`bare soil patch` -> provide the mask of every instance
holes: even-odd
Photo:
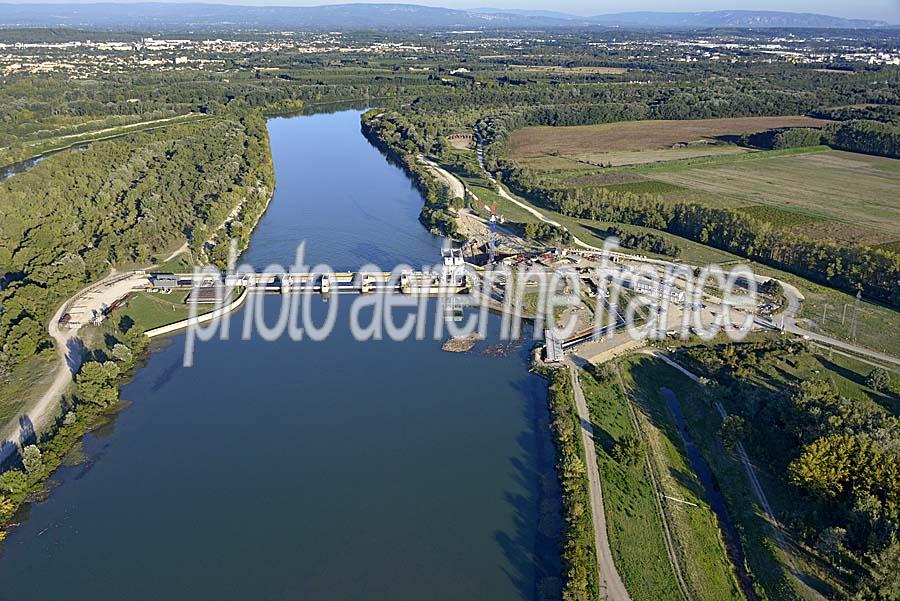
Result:
[[[754,133],[776,128],[791,127],[823,127],[830,121],[800,116],[783,116],[693,120],[649,120],[585,126],[557,127],[530,127],[514,131],[510,138],[510,158],[532,157],[555,153],[563,155],[576,155],[595,152],[634,151],[669,148],[678,144],[689,144],[729,135],[739,135],[745,132]]]

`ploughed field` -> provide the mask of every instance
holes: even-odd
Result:
[[[829,121],[798,116],[690,120],[653,120],[622,122],[596,125],[564,127],[529,127],[513,132],[510,138],[510,157],[514,159],[559,155],[568,158],[590,158],[616,164],[623,156],[633,160],[633,164],[665,160],[667,155],[656,152],[651,152],[641,161],[636,152],[668,150],[680,150],[676,146],[701,146],[697,150],[705,148],[711,154],[717,152],[715,142],[738,137],[744,132],[753,133],[779,128],[794,127],[824,127]]]

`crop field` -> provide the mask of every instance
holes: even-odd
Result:
[[[578,66],[570,67],[559,65],[510,65],[510,68],[519,71],[564,74],[577,74],[582,75],[586,74],[613,75],[628,73],[629,69],[618,67],[586,66]]]
[[[617,153],[631,153],[664,149],[715,152],[723,147],[705,143],[727,137],[740,136],[743,132],[753,133],[784,127],[823,127],[828,121],[799,116],[782,117],[758,117],[696,120],[654,120],[623,122],[585,126],[559,127],[530,127],[514,131],[510,138],[510,158],[519,159],[549,155],[559,155],[565,157],[592,156],[602,152],[609,157],[604,162],[613,160]],[[650,153],[646,162],[672,159],[656,158]],[[678,145],[689,145],[682,148],[672,148]]]
[[[815,217],[845,222],[887,234],[889,238],[900,237],[900,160],[836,151],[784,155],[747,161],[725,162],[692,168],[656,169],[646,172],[647,176],[660,181],[710,193],[737,198],[755,204],[771,206]]]

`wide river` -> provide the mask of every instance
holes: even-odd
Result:
[[[159,345],[121,394],[129,402],[110,424],[87,436],[83,446],[87,461],[58,470],[48,499],[27,508],[0,551],[0,599],[291,599],[448,599],[536,599],[558,595],[560,510],[547,422],[545,382],[527,372],[527,343],[499,352],[489,339],[468,353],[446,353],[435,340],[356,342],[349,329],[351,296],[339,296],[335,333],[322,341],[239,339],[247,309],[232,315],[232,339],[197,343],[193,368],[181,367],[186,336],[177,334]],[[260,269],[272,263],[292,264],[298,242],[306,240],[308,263],[327,262],[336,269],[357,268],[370,261],[389,269],[401,261],[417,266],[438,262],[441,240],[429,235],[416,219],[423,200],[404,174],[367,142],[360,132],[358,110],[269,121],[278,190],[242,259]],[[265,313],[274,321],[283,297],[265,296]],[[316,298],[312,313],[321,319],[330,305]]]

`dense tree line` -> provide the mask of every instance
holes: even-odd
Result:
[[[539,223],[528,222],[523,226],[523,234],[525,239],[543,242],[552,242],[565,245],[570,243],[571,235],[568,231],[551,224],[543,222]]]
[[[599,594],[597,579],[596,554],[594,546],[593,528],[583,449],[580,436],[581,424],[576,411],[571,381],[567,370],[560,369],[551,371],[548,401],[551,418],[550,426],[555,439],[557,475],[562,489],[564,522],[562,553],[563,563],[563,601],[590,601],[598,598]]]
[[[198,249],[233,209],[248,198],[241,211],[244,219],[255,223],[274,184],[265,125],[260,115],[249,114],[243,117],[223,118],[198,124],[187,124],[94,144],[82,152],[67,152],[52,156],[32,169],[0,183],[0,270],[10,282],[0,293],[0,363],[8,368],[51,344],[43,326],[61,301],[87,282],[97,279],[114,266],[150,265],[188,239]],[[246,239],[250,231],[240,231],[238,237]]]
[[[787,484],[798,486],[804,496],[800,505],[806,510],[785,517],[810,546],[817,549],[827,559],[853,575],[858,599],[892,600],[900,590],[900,572],[888,567],[900,554],[900,420],[875,403],[842,397],[830,380],[805,380],[773,389],[759,386],[750,375],[759,370],[768,371],[781,360],[793,365],[808,352],[802,343],[761,342],[692,347],[683,359],[718,383],[714,394],[739,421],[741,427],[723,426],[723,436],[737,436],[756,458]]]
[[[618,238],[621,246],[628,249],[640,250],[673,257],[678,257],[681,253],[681,248],[661,235],[649,232],[630,232],[618,227],[613,226],[606,228],[607,234]]]
[[[420,221],[433,232],[452,237],[457,237],[457,228],[455,218],[452,211],[454,202],[461,203],[462,199],[456,200],[450,198],[449,191],[445,185],[437,181],[426,168],[417,159],[423,140],[414,127],[398,113],[388,113],[372,110],[362,116],[362,129],[367,138],[405,171],[411,177],[423,196],[425,201],[419,217]]]
[[[831,129],[828,139],[828,144],[837,149],[883,156],[894,158],[900,158],[900,125],[891,124],[868,120],[855,120],[842,123],[838,126]]]
[[[529,170],[504,161],[501,166],[504,181],[517,192],[552,210],[574,217],[654,228],[779,268],[823,284],[853,293],[860,291],[869,298],[900,306],[900,256],[878,248],[851,248],[806,238],[795,233],[781,230],[738,211],[692,203],[666,203],[656,196],[613,191],[600,187],[568,188],[553,188]]]

